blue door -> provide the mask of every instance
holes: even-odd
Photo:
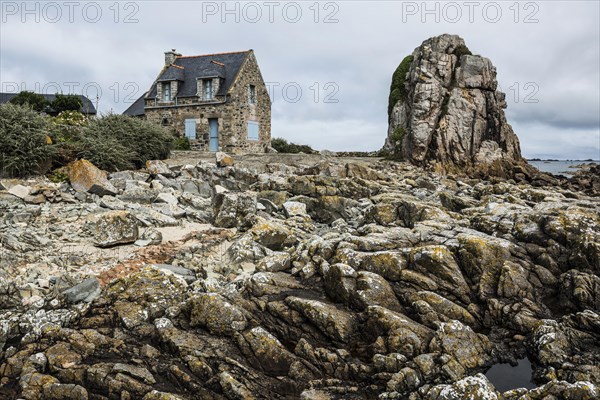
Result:
[[[216,118],[212,118],[210,119],[209,120],[209,132],[210,140],[209,151],[213,152],[217,152],[219,150],[218,131],[218,119]]]
[[[185,125],[185,135],[188,139],[192,140],[196,140],[196,120],[194,119],[187,119],[184,121]]]

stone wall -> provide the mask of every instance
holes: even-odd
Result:
[[[239,149],[239,152],[264,152],[265,148],[270,145],[271,135],[271,103],[269,95],[253,52],[251,52],[240,71],[236,80],[230,90],[230,96],[231,103],[228,111],[232,119],[230,135],[227,141],[229,147]],[[248,140],[247,121],[255,121],[259,123],[259,140]],[[249,100],[248,89],[249,85],[254,85],[256,92],[256,104],[250,104]],[[231,151],[226,148],[225,151]]]
[[[218,118],[219,142],[221,150],[225,144],[224,139],[225,133],[231,130],[231,123],[228,111],[229,105],[221,103],[220,104],[198,103],[196,100],[193,104],[188,100],[182,105],[175,106],[146,109],[146,118],[151,121],[171,129],[179,136],[185,136],[185,119],[196,119],[196,141],[192,143],[195,148],[205,151],[209,151],[209,118]],[[162,123],[165,118],[167,123]]]
[[[202,101],[200,97],[178,98],[176,102],[163,103],[155,99],[145,99],[145,114],[147,119],[171,129],[178,135],[185,136],[185,119],[196,119],[196,141],[192,143],[193,147],[205,151],[209,151],[209,119],[218,118],[219,142],[219,150],[237,154],[244,153],[263,152],[270,145],[271,135],[271,102],[254,54],[251,52],[239,72],[235,82],[231,87],[227,96],[218,96],[212,101]],[[259,123],[259,140],[248,140],[248,121],[255,121]],[[250,104],[248,93],[250,85],[254,85],[256,92],[256,104]]]

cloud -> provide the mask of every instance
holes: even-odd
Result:
[[[101,89],[100,110],[121,112],[150,86],[163,64],[163,52],[172,48],[189,55],[254,48],[264,79],[274,85],[273,134],[315,147],[336,150],[376,150],[382,146],[387,130],[387,101],[391,76],[401,60],[429,37],[443,33],[460,34],[473,52],[490,58],[497,68],[500,86],[507,94],[508,103],[507,116],[519,136],[524,154],[547,152],[562,158],[598,152],[600,133],[600,71],[600,33],[597,2],[477,2],[471,10],[462,2],[391,2],[387,1],[275,2],[273,8],[264,2],[234,2],[143,1],[135,2],[97,2],[102,10],[102,17],[93,24],[82,12],[86,2],[76,9],[73,23],[64,17],[56,23],[45,22],[43,14],[38,24],[31,15],[6,15],[0,26],[0,83],[25,82],[29,89],[36,82],[79,82],[81,87],[94,81]],[[293,90],[298,87],[303,91],[301,97],[293,102]],[[9,3],[21,7],[22,2],[3,2],[2,7]],[[125,23],[127,17],[138,22]]]

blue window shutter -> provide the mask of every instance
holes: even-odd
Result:
[[[255,121],[248,121],[247,129],[248,131],[248,140],[259,140],[259,123]]]

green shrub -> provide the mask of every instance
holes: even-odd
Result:
[[[54,99],[50,105],[50,107],[54,113],[59,114],[65,111],[80,111],[82,107],[82,102],[81,98],[75,95],[68,95],[56,94]]]
[[[48,135],[49,129],[48,117],[40,114],[28,106],[17,105],[8,103],[0,105],[0,176],[15,177],[22,177],[37,173],[43,173],[48,167],[53,154],[53,147]]]
[[[300,145],[293,143],[288,143],[285,139],[281,138],[273,138],[271,142],[271,146],[280,153],[285,153],[296,154],[301,152],[307,154],[311,154],[316,153],[314,149],[307,145]]]
[[[401,126],[397,126],[390,136],[391,141],[395,143],[400,142],[401,142],[403,138],[405,135],[405,129]]]
[[[78,111],[70,110],[60,112],[57,116],[51,118],[52,124],[59,126],[74,126],[79,127],[87,125],[89,121],[85,115]]]
[[[9,103],[16,105],[20,105],[24,106],[27,105],[34,110],[39,112],[48,111],[50,107],[50,103],[46,100],[44,96],[30,91],[22,91],[10,100]]]
[[[453,50],[452,54],[454,54],[457,58],[459,66],[460,64],[460,60],[462,55],[472,55],[472,53],[467,46],[463,45],[459,45]]]
[[[110,171],[138,168],[142,168],[147,160],[168,158],[173,145],[173,136],[160,126],[148,121],[123,115],[109,114],[100,118],[92,120],[82,131],[81,144],[81,149],[78,156],[87,159],[100,168]]]
[[[388,106],[388,119],[391,115],[392,109],[400,99],[406,100],[408,93],[404,84],[410,68],[410,66],[414,58],[411,54],[403,59],[395,71],[392,78],[392,82],[390,88],[390,92]]]
[[[57,168],[67,164],[76,159],[81,148],[82,133],[83,129],[89,122],[86,116],[77,111],[63,111],[57,116],[50,118],[51,126],[50,136],[54,144],[56,144],[53,162],[53,167]]]
[[[48,174],[48,179],[54,183],[58,183],[65,182],[69,180],[69,177],[68,172],[66,167],[55,168],[51,173]]]
[[[87,125],[89,121],[85,115],[77,111],[64,111],[54,117],[50,118],[51,126],[51,137],[54,143],[70,143],[78,141],[80,139],[82,128]]]
[[[286,150],[289,145],[289,144],[285,139],[281,138],[272,138],[271,143],[271,147],[278,151],[276,152],[286,152],[283,150]]]
[[[119,139],[113,136],[104,136],[94,133],[83,135],[80,146],[77,150],[77,158],[85,158],[99,168],[109,171],[116,171],[134,169],[139,166],[133,160],[138,158],[136,152],[120,142]]]
[[[173,143],[173,149],[176,150],[190,150],[191,147],[189,139],[186,137],[178,136],[174,138]]]
[[[406,130],[401,126],[397,126],[394,130],[389,137],[391,148],[387,151],[380,152],[380,156],[381,156],[389,160],[398,161],[403,161],[402,145],[402,141],[406,134]]]

